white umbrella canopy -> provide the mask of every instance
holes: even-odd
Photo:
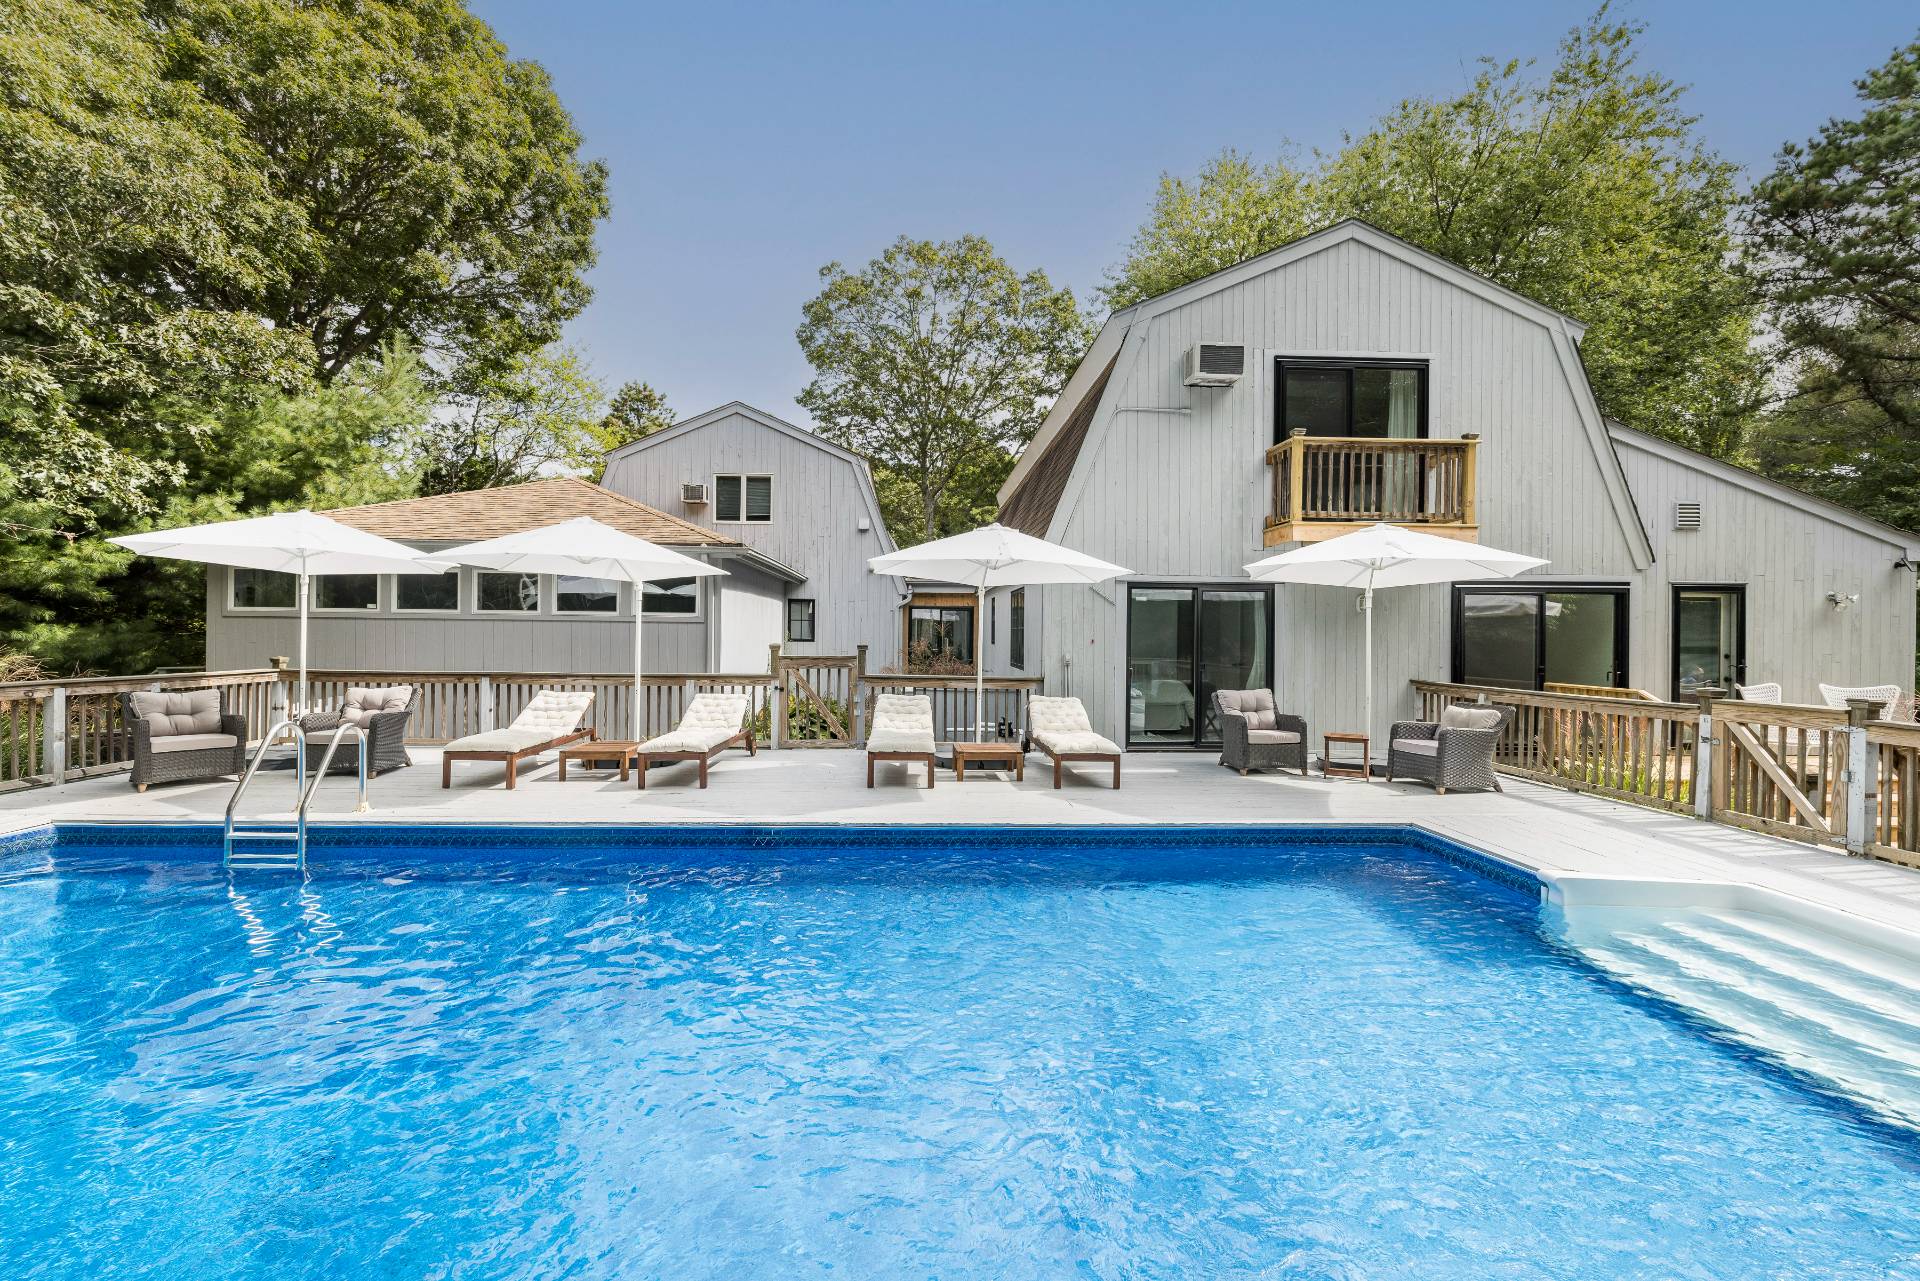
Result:
[[[111,538],[110,542],[143,555],[295,574],[298,580],[300,675],[295,711],[305,710],[308,696],[307,649],[308,584],[312,574],[440,574],[451,568],[450,562],[420,553],[405,545],[352,527],[306,509],[282,513]]]
[[[991,587],[1060,584],[1095,584],[1131,573],[1128,569],[995,523],[984,527],[869,559],[869,567],[875,573],[958,583],[975,587],[976,740],[984,736],[984,661],[980,641],[985,590]]]
[[[643,672],[643,584],[656,580],[725,575],[727,571],[668,548],[616,529],[590,517],[582,517],[435,552],[434,556],[460,564],[498,571],[559,574],[633,583],[634,629],[634,686],[631,730],[636,741],[644,738]]]
[[[1468,579],[1508,578],[1548,564],[1545,559],[1446,538],[1388,524],[1376,524],[1356,532],[1281,553],[1246,566],[1247,573],[1258,581],[1340,586],[1361,591],[1359,605],[1365,620],[1365,701],[1367,733],[1373,733],[1373,674],[1372,597],[1376,588],[1446,583]]]

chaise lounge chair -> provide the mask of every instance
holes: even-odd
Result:
[[[720,753],[734,747],[743,747],[752,755],[757,755],[757,745],[751,728],[745,725],[750,700],[744,695],[702,691],[690,701],[676,730],[644,742],[635,751],[639,790],[646,790],[650,765],[657,762],[698,761],[698,786],[707,788],[709,763]]]
[[[1243,777],[1251,770],[1293,766],[1304,776],[1308,774],[1307,725],[1302,717],[1278,712],[1272,692],[1268,688],[1242,691],[1215,690],[1213,701],[1221,734],[1222,750],[1218,763],[1236,769]]]
[[[144,792],[151,783],[196,780],[240,774],[246,769],[247,726],[243,716],[226,712],[220,690],[211,689],[173,692],[135,692],[121,696],[125,720],[130,729],[133,760],[130,782],[136,791]]]
[[[1846,711],[1850,700],[1861,699],[1880,704],[1879,720],[1889,722],[1910,722],[1915,719],[1913,703],[1904,697],[1902,687],[1894,684],[1856,687],[1845,687],[1819,683],[1818,688],[1826,707]]]
[[[1494,771],[1494,758],[1500,739],[1514,715],[1513,707],[1456,705],[1445,708],[1438,722],[1394,722],[1390,729],[1386,779],[1405,777],[1430,783],[1438,796],[1450,790],[1503,790]]]
[[[1110,762],[1112,766],[1112,787],[1120,788],[1121,748],[1094,731],[1083,705],[1078,698],[1035,696],[1028,701],[1029,738],[1053,763],[1053,787],[1059,790],[1063,784],[1063,765],[1072,762]]]
[[[579,740],[595,738],[595,730],[579,728],[594,699],[590,691],[541,690],[507,728],[479,733],[449,742],[443,750],[442,788],[451,787],[451,765],[456,761],[488,761],[505,765],[507,790],[514,790],[518,764],[523,760]]]
[[[413,686],[403,685],[386,688],[349,687],[340,710],[311,713],[301,718],[300,725],[307,738],[306,749],[308,769],[318,769],[332,735],[343,722],[356,726],[365,740],[368,777],[412,765],[406,746],[406,733],[412,710]],[[344,737],[334,756],[332,769],[337,772],[357,772],[361,742]]]
[[[878,694],[872,711],[867,744],[867,788],[875,787],[875,762],[880,761],[923,761],[926,768],[926,788],[933,789],[935,779],[935,745],[933,711],[930,698],[922,695]]]

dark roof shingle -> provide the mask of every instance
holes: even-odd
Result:
[[[586,516],[624,532],[664,545],[739,546],[739,541],[681,519],[587,481],[569,477],[553,477],[507,486],[331,510],[323,514],[355,528],[395,540],[469,542],[520,532]]]

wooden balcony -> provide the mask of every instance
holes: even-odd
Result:
[[[1410,526],[1438,535],[1477,543],[1476,487],[1477,435],[1454,439],[1399,439],[1314,437],[1298,431],[1266,452],[1271,484],[1270,511],[1264,530],[1264,546],[1322,541],[1380,522]]]

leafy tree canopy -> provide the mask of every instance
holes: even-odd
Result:
[[[1732,264],[1735,170],[1698,144],[1676,84],[1637,65],[1638,24],[1615,21],[1603,10],[1562,42],[1556,64],[1541,76],[1529,62],[1485,63],[1468,88],[1452,99],[1407,99],[1369,130],[1307,166],[1284,158],[1263,164],[1231,151],[1212,159],[1195,178],[1163,177],[1152,209],[1102,293],[1115,308],[1161,293],[1349,217],[1358,217],[1588,323],[1583,354],[1599,405],[1610,416],[1717,454],[1733,453],[1760,389],[1760,362],[1750,349],[1757,304]]]
[[[1050,401],[1090,341],[1090,327],[1069,290],[1054,287],[1043,272],[1018,273],[980,236],[966,236],[945,243],[902,238],[856,272],[834,262],[821,269],[822,291],[806,304],[797,338],[815,374],[798,398],[824,436],[866,455],[874,465],[884,513],[895,538],[909,543],[972,527],[994,510],[994,491],[1043,419]]]
[[[1856,83],[1862,109],[1855,118],[1831,121],[1809,143],[1784,147],[1774,170],[1755,186],[1748,225],[1752,268],[1766,289],[1778,330],[1787,397],[1756,433],[1755,458],[1770,473],[1906,529],[1920,529],[1920,43],[1917,39]]]
[[[446,399],[423,434],[421,493],[446,493],[518,483],[555,472],[597,476],[601,464],[607,403],[604,390],[578,354],[561,346],[526,354],[502,371],[485,373]]]
[[[596,442],[603,454],[673,425],[677,420],[664,395],[644,381],[628,381],[616,390],[608,404],[607,412],[595,432]]]

